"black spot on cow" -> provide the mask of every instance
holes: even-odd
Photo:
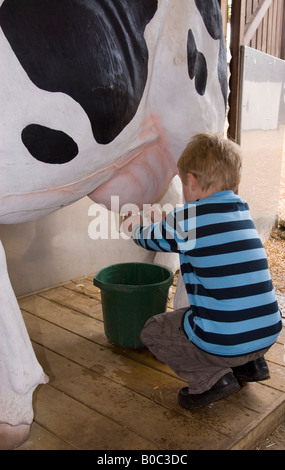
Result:
[[[0,9],[0,25],[15,54],[31,80],[37,87],[52,92],[62,92],[69,95],[82,106],[89,118],[95,140],[101,144],[107,144],[114,140],[133,118],[141,100],[147,79],[148,63],[148,51],[144,36],[145,29],[157,10],[157,0],[71,0],[5,0]],[[31,126],[29,140],[32,140],[31,131],[36,128]],[[38,127],[34,138],[38,140]],[[37,144],[30,147],[38,148]]]
[[[195,0],[195,3],[202,17],[206,27],[208,31],[214,40],[221,39],[223,33],[222,22],[222,18],[219,4],[217,0]]]
[[[214,40],[219,40],[220,44],[218,66],[218,75],[219,81],[224,99],[226,105],[227,99],[227,69],[226,50],[223,29],[223,25],[221,12],[218,0],[195,0],[195,3],[201,15],[206,27],[208,32]]]
[[[48,128],[47,127],[35,124],[31,124],[22,130],[22,141],[32,156],[41,162],[55,164],[62,164],[71,161],[78,153],[78,146],[71,137],[64,132]]]
[[[188,70],[189,76],[191,80],[195,77],[195,86],[196,90],[200,95],[204,95],[206,89],[207,79],[207,65],[206,60],[203,54],[197,50],[195,40],[191,29],[190,31],[189,29],[187,45],[188,63]]]

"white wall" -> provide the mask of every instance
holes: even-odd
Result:
[[[0,237],[6,253],[9,274],[16,295],[23,295],[32,292],[83,276],[95,273],[104,266],[121,262],[135,261],[152,262],[154,254],[136,246],[132,240],[126,240],[121,237],[117,240],[107,239],[92,240],[88,234],[88,228],[95,217],[88,215],[89,208],[95,204],[87,197],[80,201],[36,221],[11,225],[0,225]],[[106,218],[111,215],[106,210]]]
[[[285,131],[285,62],[281,60],[246,46],[243,50],[242,106],[241,115],[241,145],[243,152],[243,173],[239,193],[249,204],[252,216],[262,241],[266,240],[269,236],[272,228],[277,222],[281,173]]]

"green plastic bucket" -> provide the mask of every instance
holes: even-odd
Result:
[[[145,347],[140,340],[140,334],[147,320],[155,315],[166,311],[168,291],[173,282],[173,273],[166,267],[154,264],[142,263],[121,263],[106,267],[100,270],[94,278],[93,283],[101,289],[101,293],[104,327],[105,333],[109,341],[114,344],[127,348],[140,348]]]

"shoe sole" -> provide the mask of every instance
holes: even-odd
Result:
[[[211,395],[202,399],[200,403],[198,400],[196,403],[187,403],[187,397],[185,397],[179,393],[178,396],[178,401],[181,406],[186,409],[191,410],[201,408],[207,405],[225,398],[230,395],[234,394],[240,390],[240,388],[239,384],[232,384],[231,386],[227,387],[219,392],[217,392],[211,396]]]
[[[251,377],[245,375],[239,374],[234,374],[237,380],[241,382],[255,382],[264,381],[270,379],[270,375],[267,375]]]

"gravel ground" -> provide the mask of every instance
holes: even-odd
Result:
[[[285,319],[285,153],[283,159],[283,165],[281,179],[280,194],[279,209],[278,213],[279,221],[279,225],[278,229],[273,230],[270,238],[264,245],[267,253],[268,261],[273,283],[275,288],[280,310],[281,310],[283,319]],[[285,450],[285,420],[275,431],[258,446],[257,450]]]
[[[279,225],[277,229],[272,230],[271,236],[264,245],[265,249],[267,253],[268,261],[273,283],[275,288],[280,308],[285,319],[285,156],[284,154],[282,172],[281,176],[280,195],[279,206],[278,211]]]
[[[281,312],[283,317],[285,318],[285,239],[281,238],[280,234],[280,230],[274,230],[271,236],[268,241],[264,245],[267,254],[269,267],[273,283]],[[284,233],[285,236],[285,230]]]

